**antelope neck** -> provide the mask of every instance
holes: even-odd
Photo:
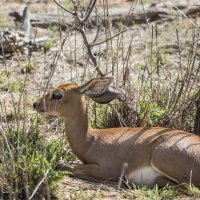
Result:
[[[90,136],[89,132],[90,129],[88,125],[88,120],[87,113],[86,102],[82,101],[80,101],[80,102],[76,107],[71,117],[70,116],[70,120],[66,119],[65,120],[65,129],[68,140],[69,143],[72,150],[75,154],[81,161],[85,162],[84,156],[87,151],[89,147],[88,143],[90,142]]]

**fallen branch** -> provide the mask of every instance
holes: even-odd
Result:
[[[149,22],[164,20],[173,20],[181,17],[177,12],[177,8],[183,13],[187,16],[193,15],[199,15],[200,6],[195,6],[190,2],[186,0],[180,1],[173,1],[173,3],[170,1],[158,3],[144,4],[145,14],[141,5],[137,5],[131,13],[129,13],[130,9],[129,7],[110,8],[110,17],[112,25],[116,25],[120,22],[121,23],[126,23],[126,19],[128,15],[128,25],[132,25],[134,23],[146,23],[146,16]],[[55,0],[54,1],[57,5],[68,13],[70,14],[65,22],[65,24],[61,23],[62,18],[56,14],[30,14],[30,18],[32,26],[37,26],[45,28],[51,25],[61,25],[64,30],[69,26],[72,26],[74,16],[78,19],[80,23],[85,23],[87,20],[87,25],[96,25],[96,17],[103,19],[104,17],[104,13],[99,11],[98,15],[92,12],[91,8],[93,8],[95,1],[91,1],[85,13],[83,12],[85,16],[84,18],[80,18],[77,13],[66,8],[60,4]],[[14,17],[16,21],[20,21],[22,18],[22,13],[14,12],[9,14]],[[103,21],[103,25],[106,25],[106,21]]]

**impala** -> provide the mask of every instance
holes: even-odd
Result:
[[[174,130],[167,128],[156,127],[148,128],[134,128],[126,127],[118,128],[96,129],[91,128],[88,124],[86,97],[87,96],[99,103],[107,103],[120,95],[120,90],[110,86],[113,78],[108,77],[94,79],[83,85],[79,86],[73,83],[64,84],[54,89],[32,105],[38,113],[44,112],[51,115],[60,116],[64,118],[66,134],[71,148],[74,153],[83,163],[73,168],[73,174],[81,178],[93,181],[104,180],[111,180],[118,181],[124,164],[126,163],[125,175],[128,180],[136,185],[144,185],[152,187],[156,184],[160,187],[170,184],[192,183],[196,186],[200,186],[200,138],[193,134],[179,130]]]

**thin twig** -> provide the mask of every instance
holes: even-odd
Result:
[[[87,22],[87,21],[89,18],[91,14],[94,7],[95,7],[96,3],[97,0],[91,0],[88,7],[86,15],[83,19],[82,21],[83,23]]]
[[[173,7],[175,8],[187,19],[196,27],[199,27],[186,15],[176,6]]]
[[[102,44],[109,41],[123,33],[127,31],[126,29],[122,31],[113,36],[112,37],[105,40],[101,42],[89,45],[92,46],[101,45]]]
[[[65,8],[61,5],[55,0],[54,1],[56,4],[67,12],[73,15],[75,18],[77,24],[75,29],[79,31],[81,34],[85,45],[87,49],[88,54],[94,65],[96,70],[101,77],[103,76],[103,74],[97,65],[97,60],[93,53],[91,49],[92,47],[93,46],[89,44],[88,39],[85,32],[84,27],[85,23],[89,18],[91,14],[93,9],[95,6],[97,0],[91,0],[89,3],[86,14],[84,18],[80,18],[78,15],[78,11],[77,7],[76,2],[71,0],[71,1],[73,4],[75,11],[76,12],[73,12]]]
[[[87,49],[89,56],[94,64],[96,66],[97,66],[97,62],[96,58],[92,52],[91,49],[91,47],[89,43],[86,35],[85,32],[85,31],[81,28],[76,29],[81,33],[82,36]]]
[[[32,194],[29,198],[29,200],[31,200],[37,191],[40,186],[43,182],[47,176],[49,172],[49,169],[48,169],[45,174],[44,176],[38,184],[34,190]]]
[[[76,12],[73,12],[68,9],[64,7],[59,3],[55,0],[53,1],[61,8],[67,12],[73,15],[74,17],[76,14]]]

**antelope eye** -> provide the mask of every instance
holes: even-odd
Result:
[[[55,100],[53,99],[57,100],[61,99],[63,96],[61,93],[53,93],[51,99],[51,100]]]

